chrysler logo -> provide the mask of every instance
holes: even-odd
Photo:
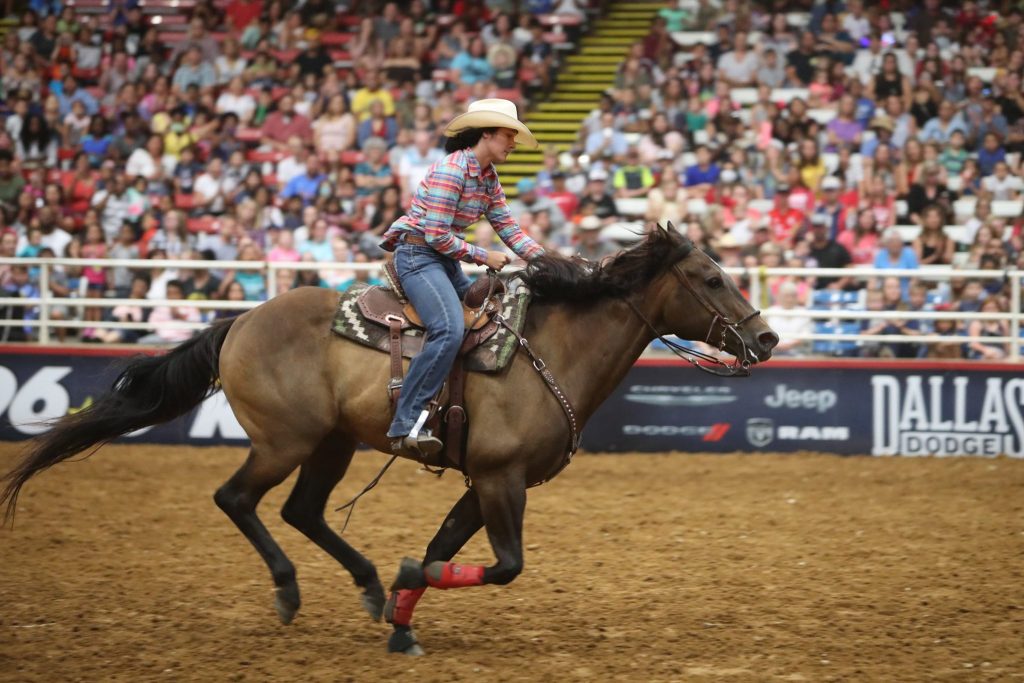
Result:
[[[728,387],[681,385],[632,385],[625,397],[627,401],[649,405],[671,407],[677,406],[694,407],[719,405],[734,402],[737,398]]]

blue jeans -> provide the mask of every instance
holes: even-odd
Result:
[[[461,300],[471,282],[462,270],[460,263],[428,247],[404,244],[400,244],[396,249],[394,263],[403,289],[424,323],[426,334],[421,353],[412,359],[408,372],[404,378],[395,415],[387,437],[416,435],[422,427],[427,404],[440,390],[451,368],[463,340],[464,324]]]

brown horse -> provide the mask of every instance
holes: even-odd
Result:
[[[301,287],[233,319],[218,323],[165,355],[137,358],[129,363],[109,391],[84,411],[63,417],[35,443],[23,462],[11,473],[1,499],[13,515],[19,490],[33,475],[76,454],[137,429],[179,417],[221,387],[252,445],[244,465],[216,492],[214,499],[268,563],[276,589],[276,606],[283,623],[291,622],[300,605],[295,569],[255,512],[263,495],[300,467],[297,483],[282,510],[282,517],[342,564],[362,590],[363,605],[375,619],[385,611],[385,594],[374,565],[327,526],[323,513],[328,496],[343,477],[359,442],[387,451],[389,356],[333,335],[330,329],[338,302],[336,291]],[[539,257],[520,275],[535,292],[523,333],[557,379],[583,425],[616,386],[649,343],[661,333],[718,344],[748,365],[769,358],[778,338],[715,263],[672,230],[655,229],[638,245],[600,266],[553,256]],[[404,560],[386,607],[395,629],[388,644],[391,652],[422,653],[409,626],[416,601],[428,585],[444,588],[511,582],[523,569],[522,526],[528,485],[553,477],[565,461],[570,432],[565,414],[529,359],[522,353],[500,375],[471,374],[466,381],[465,400],[470,420],[465,465],[470,487],[454,506],[428,547],[422,564]],[[448,562],[481,527],[486,528],[497,562],[485,568]]]

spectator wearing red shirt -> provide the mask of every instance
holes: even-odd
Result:
[[[872,266],[877,252],[879,236],[874,212],[869,208],[864,208],[858,214],[857,221],[851,230],[842,231],[835,241],[848,250],[853,264],[860,266]]]
[[[241,32],[251,23],[257,21],[262,12],[262,0],[233,0],[225,7],[225,12],[229,27],[236,32]]]
[[[789,185],[779,185],[776,190],[775,205],[768,214],[768,223],[773,240],[788,247],[792,246],[805,218],[802,212],[790,206],[789,199],[791,189]]]
[[[296,135],[304,144],[309,145],[312,141],[312,128],[308,118],[296,112],[294,108],[294,98],[287,93],[281,100],[276,111],[267,116],[261,130],[262,144],[272,149],[280,151],[287,151],[289,138]]]
[[[567,190],[565,186],[566,176],[564,172],[560,169],[551,172],[550,177],[553,186],[552,190],[548,193],[548,197],[562,210],[562,214],[567,217],[574,216],[577,212],[579,204],[579,199],[577,195]]]

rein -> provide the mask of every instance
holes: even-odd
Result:
[[[717,348],[724,352],[728,334],[734,335],[742,349],[742,360],[738,355],[734,363],[729,364],[714,356],[687,347],[666,338],[640,310],[632,300],[627,298],[626,302],[654,336],[666,346],[673,354],[702,371],[719,377],[750,376],[750,358],[753,354],[746,344],[739,330],[741,326],[760,315],[760,310],[755,310],[735,323],[722,313],[695,288],[685,274],[680,271],[677,266],[672,266],[672,273],[690,293],[713,317],[708,329],[704,342],[710,345],[715,345],[711,341],[717,330],[719,338]],[[725,370],[716,370],[706,364],[723,368]]]

